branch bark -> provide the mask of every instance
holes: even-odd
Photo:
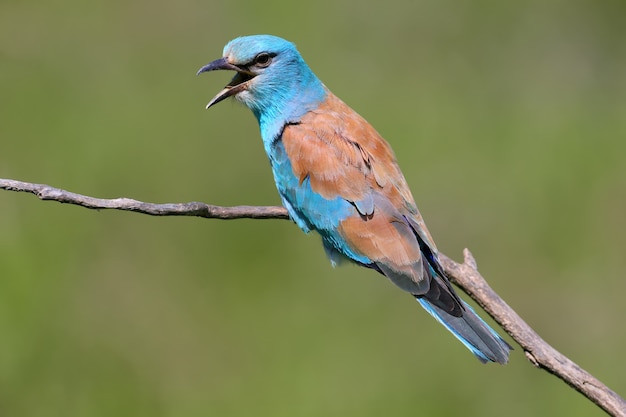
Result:
[[[7,179],[0,179],[0,188],[11,191],[32,193],[42,200],[48,200],[75,205],[97,210],[108,209],[127,211],[131,211],[154,216],[190,216],[225,220],[246,218],[253,219],[289,219],[287,212],[283,207],[260,206],[244,206],[226,207],[211,205],[199,202],[154,204],[127,198],[101,199],[70,192],[43,184],[37,184]]]
[[[596,378],[581,368],[542,339],[487,283],[477,270],[477,264],[469,250],[464,249],[464,263],[459,264],[441,253],[440,257],[445,271],[453,282],[473,299],[520,345],[531,364],[545,370],[559,378],[590,400],[611,416],[626,417],[626,401]],[[127,198],[101,199],[74,193],[42,184],[37,184],[7,179],[0,179],[0,188],[11,191],[32,193],[41,199],[76,205],[92,209],[109,209],[131,211],[156,216],[190,216],[219,219],[289,219],[287,211],[282,207],[246,206],[223,207],[198,202],[158,204],[147,203]]]

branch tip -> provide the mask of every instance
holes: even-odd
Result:
[[[464,258],[464,264],[469,266],[473,269],[477,271],[478,269],[477,263],[473,255],[469,249],[468,248],[464,248],[463,252]]]

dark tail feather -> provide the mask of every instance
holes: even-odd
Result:
[[[416,297],[417,301],[436,319],[442,324],[470,350],[481,362],[485,363],[489,361],[504,364],[508,362],[509,351],[513,348],[506,342],[488,325],[480,318],[468,304],[462,301],[465,310],[461,316],[456,317],[447,313],[443,310],[422,297]]]

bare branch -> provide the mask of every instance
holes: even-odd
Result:
[[[454,283],[478,303],[523,349],[528,360],[535,366],[545,370],[561,379],[612,416],[619,417],[626,417],[626,401],[598,380],[544,341],[487,283],[477,270],[477,264],[469,250],[464,249],[464,261],[461,265],[440,253],[441,260],[446,272]],[[290,219],[284,207],[243,206],[227,207],[216,206],[198,202],[167,204],[153,204],[126,198],[100,199],[78,194],[41,184],[35,184],[7,179],[0,179],[0,188],[5,190],[31,193],[42,199],[77,205],[92,209],[110,209],[130,211],[157,216],[191,216],[221,219]]]
[[[32,193],[42,200],[48,200],[81,206],[86,208],[99,210],[104,209],[110,209],[136,212],[156,216],[189,216],[220,219],[224,220],[245,218],[256,219],[290,219],[285,208],[281,207],[259,206],[242,206],[226,207],[211,205],[199,202],[155,204],[143,202],[127,198],[103,199],[78,194],[43,184],[37,184],[7,179],[0,179],[0,189],[12,191]]]
[[[460,265],[441,253],[441,260],[445,270],[452,281],[474,300],[522,347],[527,358],[534,366],[541,368],[556,376],[572,387],[612,416],[626,416],[626,401],[596,378],[581,368],[575,363],[548,344],[493,290],[475,268],[476,263],[470,251],[465,248],[464,253],[464,263]]]

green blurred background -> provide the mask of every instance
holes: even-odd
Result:
[[[279,203],[253,115],[229,101],[205,112],[204,105],[231,77],[220,73],[194,77],[196,69],[219,56],[226,41],[243,34],[271,33],[293,40],[324,83],[375,125],[391,143],[441,251],[459,260],[464,246],[473,250],[485,278],[545,339],[619,393],[626,394],[625,274],[626,264],[626,4],[622,1],[532,1],[526,2],[426,0],[284,2],[280,1],[144,1],[2,0],[0,8],[0,177],[48,184],[97,197],[124,196],[154,202],[203,201],[221,205]],[[559,380],[531,366],[517,345],[508,366],[483,366],[412,300],[373,272],[349,266],[333,271],[316,236],[307,236],[287,221],[224,221],[189,218],[158,218],[122,212],[97,212],[0,191],[0,416],[502,416],[602,416],[602,412]]]

